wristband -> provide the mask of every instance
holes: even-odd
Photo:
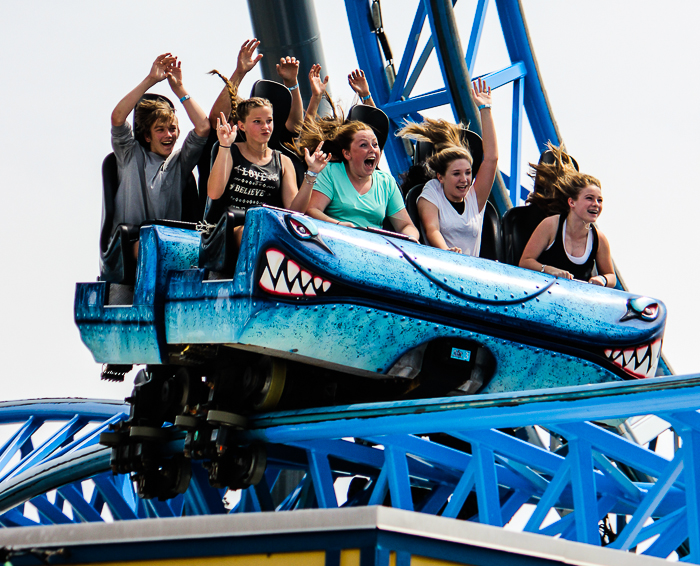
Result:
[[[294,86],[290,87],[288,87],[288,89],[290,92],[295,90],[299,88],[299,84],[297,82]]]
[[[362,96],[360,97],[362,101],[363,102],[364,102],[368,101],[371,97],[371,93],[366,96],[362,97]]]
[[[546,266],[547,265],[543,264],[541,270],[542,273],[546,272],[545,271]]]
[[[599,277],[602,277],[605,281],[605,285],[603,286],[607,287],[608,285],[608,280],[606,276],[601,274],[599,274]]]
[[[184,103],[186,100],[190,99],[190,95],[188,94],[185,95],[179,99],[180,103]]]
[[[488,109],[492,108],[492,105],[490,104],[483,104],[479,106],[478,105],[478,110],[480,110],[488,108]]]
[[[305,175],[307,175],[310,177],[314,178],[318,176],[318,173],[311,171],[307,170],[305,173]]]

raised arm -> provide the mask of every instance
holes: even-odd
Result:
[[[177,60],[169,52],[158,56],[154,62],[150,71],[146,78],[142,81],[119,102],[114,109],[111,116],[111,122],[113,126],[122,126],[138,102],[148,89],[165,79],[167,75],[167,69]]]
[[[371,95],[367,80],[364,73],[361,69],[356,69],[348,75],[348,82],[350,86],[357,94],[360,97],[362,104],[376,107]]]
[[[311,94],[305,117],[305,120],[309,121],[314,119],[317,113],[318,108],[323,97],[323,94],[326,90],[329,77],[327,76],[322,80],[320,75],[321,65],[315,63],[311,68],[309,74],[309,79]]]
[[[260,43],[256,38],[244,41],[238,55],[236,70],[230,78],[230,81],[235,85],[239,85],[247,73],[252,70],[263,56],[263,54],[253,55]],[[225,86],[222,91],[214,103],[210,112],[209,117],[210,124],[212,128],[216,128],[216,123],[222,111],[227,117],[231,110],[231,103],[229,93]]]
[[[277,73],[282,79],[285,86],[291,91],[292,97],[292,104],[288,118],[285,124],[286,129],[290,132],[297,133],[301,128],[303,121],[303,105],[299,89],[298,78],[299,61],[290,56],[281,58],[279,64],[276,65]]]
[[[598,230],[599,243],[596,258],[596,267],[599,274],[590,278],[588,283],[609,287],[615,287],[617,282],[608,239]]]
[[[237,131],[237,127],[229,124],[225,116],[222,112],[217,120],[216,129],[219,146],[217,155],[209,176],[207,188],[207,196],[213,200],[220,199],[225,190],[232,168],[231,145],[234,143]]]
[[[559,218],[558,214],[544,219],[538,226],[533,233],[524,250],[518,266],[528,269],[541,272],[558,277],[569,279],[573,279],[573,275],[569,272],[555,267],[540,263],[537,259],[542,253],[554,240],[558,226]]]
[[[210,128],[208,117],[199,105],[188,93],[183,84],[182,76],[181,61],[174,61],[166,70],[168,81],[173,92],[183,105],[194,128],[196,134],[201,137],[208,136]]]
[[[311,196],[317,175],[323,170],[330,159],[330,154],[326,155],[321,149],[323,142],[316,149],[313,154],[310,154],[307,148],[304,148],[305,160],[308,168],[301,186],[297,192],[295,174],[292,162],[287,156],[282,156],[283,161],[284,171],[282,190],[282,197],[285,208],[302,213],[306,213],[308,208]]]
[[[492,99],[491,90],[481,78],[473,82],[472,95],[479,108],[482,125],[483,151],[483,160],[473,186],[478,200],[479,211],[483,210],[491,191],[496,173],[498,161],[498,151],[495,127],[491,110]]]

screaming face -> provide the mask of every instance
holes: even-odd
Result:
[[[354,137],[349,150],[343,150],[343,155],[346,161],[349,172],[356,177],[368,177],[374,172],[381,156],[381,152],[375,135],[373,131],[368,129],[357,132]]]

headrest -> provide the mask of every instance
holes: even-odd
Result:
[[[550,149],[546,149],[541,155],[539,159],[538,164],[548,164],[550,165],[555,163],[555,159],[554,154]],[[571,155],[566,154],[570,158],[573,165],[577,172],[579,170],[579,166],[576,160]],[[536,176],[534,183],[533,192],[541,192],[538,181]]]
[[[273,109],[273,119],[274,127],[270,146],[277,146],[276,141],[286,142],[291,135],[285,135],[286,130],[285,126],[291,110],[292,102],[292,95],[288,88],[282,84],[274,81],[266,80],[258,80],[253,85],[250,96],[264,98],[271,102]]]
[[[473,158],[472,169],[473,178],[475,177],[483,160],[483,145],[481,137],[473,131],[467,130],[462,130],[461,137],[462,144],[468,148]],[[435,152],[433,143],[422,141],[417,141],[416,143],[413,161],[416,166],[423,163]]]
[[[351,108],[347,116],[347,120],[354,120],[362,122],[368,125],[374,130],[380,148],[382,150],[388,138],[390,127],[390,122],[388,116],[381,110],[375,107],[364,105],[356,105]]]

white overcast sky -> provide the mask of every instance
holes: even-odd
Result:
[[[213,66],[228,74],[233,70],[239,45],[252,34],[245,0],[133,2],[31,1],[5,3],[0,24],[0,159],[3,197],[0,209],[0,298],[0,354],[3,374],[0,400],[60,396],[123,398],[132,386],[99,382],[99,371],[73,323],[74,282],[96,279],[101,202],[100,162],[110,150],[109,116],[116,102],[146,75],[156,54],[169,51],[181,57],[187,89],[208,110],[220,89],[221,81],[206,74]],[[700,4],[672,0],[662,4],[645,0],[637,2],[525,0],[526,15],[543,79],[564,141],[583,169],[601,179],[606,206],[599,224],[611,243],[614,258],[631,291],[663,299],[669,310],[664,350],[677,373],[693,373],[700,369],[695,354],[700,303],[695,296],[699,276],[696,161],[700,153],[697,57],[700,50],[697,28]],[[353,98],[344,78],[356,63],[342,1],[325,0],[315,3],[334,93],[348,108]],[[491,1],[475,75],[497,70],[509,64],[499,33],[495,4]],[[397,62],[418,0],[383,0],[384,20]],[[503,170],[508,171],[510,91],[506,86],[497,93],[494,110],[498,123]],[[465,47],[475,0],[460,0],[456,8]],[[425,91],[443,86],[435,75],[428,75],[418,86]],[[525,147],[527,159],[536,162],[538,151],[532,143]],[[242,86],[245,93],[260,74],[255,70]],[[184,111],[180,111],[181,125],[190,128]],[[165,83],[153,90],[170,94]],[[302,81],[311,62],[304,62]]]

